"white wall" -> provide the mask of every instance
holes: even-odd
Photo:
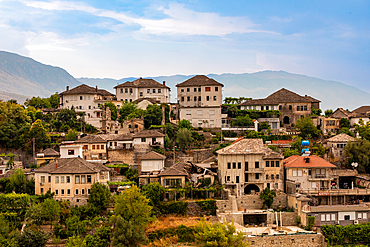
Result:
[[[155,171],[159,171],[163,169],[164,165],[164,160],[142,160],[141,163],[141,171],[146,172]]]
[[[60,158],[72,158],[79,157],[83,158],[82,151],[82,145],[67,145],[63,146],[60,146]],[[74,150],[74,155],[68,155],[68,150]]]
[[[350,215],[350,220],[354,220],[356,219],[355,214],[355,212],[338,212],[338,220],[344,220],[344,216],[346,215]]]

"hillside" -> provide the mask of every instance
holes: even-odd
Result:
[[[64,70],[60,68],[42,64],[32,59],[16,54],[3,51],[0,51],[0,87],[2,92],[9,93],[20,94],[30,96],[48,97],[56,92],[64,91],[67,85],[72,87],[78,85],[78,81]]]
[[[224,97],[237,97],[241,96],[255,98],[264,98],[276,91],[283,88],[293,91],[301,95],[309,95],[322,101],[321,106],[322,110],[329,109],[335,109],[339,107],[352,110],[362,105],[370,105],[370,93],[365,92],[357,88],[340,82],[324,80],[303,75],[294,74],[282,71],[261,71],[263,72],[238,74],[224,74],[218,75],[214,74],[206,75],[225,85],[223,93]],[[129,78],[123,78],[119,80],[109,79],[96,79],[82,78],[78,80],[84,83],[104,88],[114,93],[113,87],[119,83],[136,79],[131,77]],[[171,101],[175,103],[176,97],[176,89],[175,85],[193,76],[193,75],[177,75],[173,76],[169,76],[151,77],[159,82],[166,81],[166,85],[171,86]]]
[[[6,101],[11,100],[16,100],[19,104],[23,104],[27,98],[29,98],[28,96],[20,95],[11,93],[3,92],[0,91],[0,100]]]

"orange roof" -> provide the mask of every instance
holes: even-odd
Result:
[[[289,157],[284,160],[284,166],[287,168],[335,168],[337,167],[324,159],[315,155],[306,156],[302,156],[294,155]],[[308,159],[308,162],[305,161]]]
[[[243,140],[243,137],[241,137],[239,138],[230,144],[233,144],[241,140]]]
[[[291,140],[272,140],[272,143],[275,144],[289,144],[295,141]]]

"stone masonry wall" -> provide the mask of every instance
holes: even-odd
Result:
[[[188,216],[192,216],[209,215],[210,213],[208,209],[207,211],[201,210],[201,208],[196,202],[190,201],[188,203],[186,215]]]
[[[247,238],[247,241],[251,243],[251,247],[281,247],[285,246],[294,247],[325,247],[326,245],[324,236],[320,234],[310,234],[308,235],[287,235],[273,236],[253,237]]]
[[[207,149],[203,149],[193,150],[194,154],[193,155],[193,162],[196,163],[200,163],[204,160],[212,156],[213,156],[213,149],[209,149],[211,148]]]
[[[260,199],[259,195],[245,195],[237,197],[237,206],[242,208],[249,209],[262,209],[263,205],[263,201]],[[283,193],[281,193],[274,197],[274,201],[272,207],[272,208],[276,208],[280,207],[283,208],[287,207],[287,195]]]
[[[131,149],[123,149],[119,150],[119,149],[117,150],[108,150],[108,159],[111,161],[122,161],[127,164],[134,164],[134,151]]]

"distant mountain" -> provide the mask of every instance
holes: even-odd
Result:
[[[3,92],[0,91],[0,100],[6,101],[11,100],[16,100],[18,104],[23,104],[28,97],[29,99],[29,96],[20,95],[11,93]]]
[[[0,90],[6,93],[20,94],[22,95],[33,96],[48,97],[56,92],[64,91],[67,85],[73,87],[81,83],[64,70],[60,68],[42,64],[32,59],[16,54],[3,51],[0,51]]]
[[[256,99],[260,98],[264,98],[276,91],[283,88],[293,91],[301,95],[309,95],[321,101],[321,109],[325,110],[330,108],[334,110],[339,107],[352,110],[362,105],[370,105],[370,93],[365,92],[357,88],[340,82],[324,80],[303,75],[294,74],[282,71],[261,71],[263,72],[238,74],[220,74],[222,75],[210,74],[206,76],[213,78],[224,85],[223,93],[224,97],[238,97],[242,96]],[[113,87],[118,84],[127,81],[131,81],[138,78],[123,78],[119,80],[109,79],[98,79],[82,78],[76,79],[82,82],[93,86],[97,86],[108,90],[114,92]],[[177,91],[175,85],[195,75],[176,75],[172,76],[150,77],[159,82],[166,81],[166,85],[172,88],[171,99],[175,103]]]

